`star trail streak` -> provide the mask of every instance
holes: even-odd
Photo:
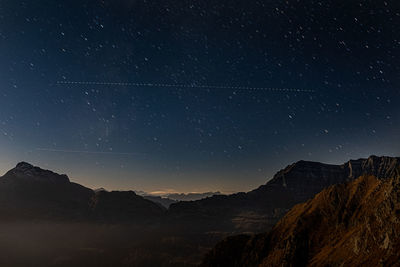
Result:
[[[82,81],[57,81],[57,85],[94,85],[113,86],[117,86],[140,87],[162,87],[177,88],[210,89],[225,89],[242,90],[265,91],[291,92],[311,93],[315,93],[315,90],[314,90],[287,88],[260,87],[239,86],[217,85],[201,85],[179,84],[153,83],[141,83],[119,82],[104,82]]]

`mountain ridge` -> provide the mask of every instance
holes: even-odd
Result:
[[[159,218],[165,213],[165,209],[156,204],[137,195],[132,191],[116,191],[108,192],[103,190],[97,191],[92,190],[77,183],[71,182],[68,176],[64,174],[58,174],[49,170],[42,169],[26,162],[20,162],[12,169],[0,178],[0,218],[10,220],[21,220],[32,219],[36,220],[91,221],[112,223],[119,222],[140,222],[151,219]]]
[[[365,175],[349,182],[333,185],[318,193],[313,199],[295,206],[284,216],[270,232],[249,236],[243,235],[230,237],[216,245],[203,260],[202,266],[206,267],[227,266],[345,266],[359,266],[363,265],[376,266],[398,266],[400,261],[400,254],[398,254],[400,247],[400,176],[379,179],[374,176]]]
[[[277,222],[290,207],[312,197],[324,188],[333,184],[349,181],[360,175],[366,174],[386,178],[400,173],[396,167],[400,165],[400,157],[383,157],[371,156],[365,159],[351,160],[341,165],[327,164],[302,160],[289,165],[277,172],[271,180],[255,189],[246,193],[242,192],[229,195],[215,195],[199,200],[189,201],[171,202],[168,211],[158,203],[158,210],[151,204],[158,201],[143,202],[141,196],[124,193],[120,191],[100,193],[91,189],[70,181],[69,177],[64,174],[58,174],[49,170],[42,169],[26,162],[21,162],[0,178],[0,189],[3,193],[0,200],[7,201],[7,196],[15,200],[18,194],[26,203],[31,204],[36,190],[42,193],[41,199],[47,195],[53,197],[58,202],[72,210],[79,210],[75,217],[83,216],[81,214],[94,212],[93,200],[96,196],[115,195],[124,195],[128,202],[134,199],[148,205],[148,210],[153,210],[160,216],[162,210],[166,213],[169,221],[173,222],[177,220],[184,222],[197,219],[214,221],[216,225],[207,228],[220,229],[224,228],[230,231],[256,231],[270,227]],[[251,223],[242,221],[248,218]],[[91,214],[87,217],[97,217]],[[55,203],[49,205],[54,207]],[[61,211],[57,212],[59,216]]]
[[[0,178],[0,218],[6,225],[21,225],[13,229],[14,234],[24,231],[26,225],[36,225],[41,231],[31,240],[42,240],[42,230],[50,225],[55,231],[48,234],[49,238],[62,231],[67,231],[73,235],[77,229],[83,235],[88,232],[87,239],[99,250],[89,252],[101,257],[103,249],[107,250],[110,257],[121,262],[152,262],[155,255],[171,266],[178,262],[194,266],[200,262],[203,255],[219,241],[230,235],[248,233],[261,233],[270,230],[285,213],[294,206],[311,198],[323,188],[342,181],[352,181],[354,176],[362,173],[375,174],[381,177],[390,177],[398,174],[399,158],[387,157],[370,157],[370,158],[349,161],[341,165],[333,165],[314,162],[300,161],[292,164],[281,170],[267,183],[247,193],[242,192],[230,195],[218,195],[195,201],[180,202],[175,204],[168,210],[129,191],[119,191],[93,190],[70,181],[68,177],[44,170],[27,163],[21,163]],[[136,240],[146,255],[130,254],[131,236],[141,236],[142,240]],[[248,234],[229,238],[229,240],[239,240],[234,255],[240,254],[248,239]],[[124,240],[121,248],[115,243],[108,245],[103,242],[99,235],[108,235],[108,240],[119,243]],[[75,244],[80,244],[81,239],[79,235],[74,240]],[[62,239],[53,242],[62,246]],[[79,258],[80,252],[76,250],[74,256]],[[89,260],[93,258],[88,254],[84,258]],[[18,257],[20,252],[14,247]],[[120,255],[120,248],[125,252]],[[22,237],[20,243],[25,241]]]
[[[242,192],[229,195],[219,195],[196,201],[173,203],[167,212],[180,220],[214,220],[214,225],[204,225],[209,231],[224,228],[234,232],[257,232],[269,229],[291,208],[296,204],[306,201],[325,188],[331,185],[350,181],[364,174],[376,176],[380,178],[390,177],[399,174],[400,157],[387,157],[369,156],[371,157],[352,160],[340,165],[328,164],[317,162],[301,161],[291,164],[277,172],[271,180],[255,189],[246,193]]]

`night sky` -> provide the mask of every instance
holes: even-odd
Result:
[[[373,154],[400,156],[400,1],[293,1],[172,0],[34,1],[0,0],[0,170],[2,174],[22,160],[69,175],[73,181],[95,188],[190,192],[215,191],[229,192],[250,190],[267,181],[274,173],[288,164],[301,159],[337,163]],[[121,84],[84,84],[88,82],[107,83],[145,83],[187,86],[125,86]],[[290,88],[300,91],[238,89],[234,87]],[[227,88],[202,87],[207,85]]]

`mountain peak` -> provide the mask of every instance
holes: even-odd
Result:
[[[35,167],[31,164],[26,162],[19,162],[16,166],[15,168],[20,169],[29,169]]]
[[[23,179],[28,179],[32,181],[48,182],[55,183],[69,183],[70,181],[67,175],[63,174],[59,174],[48,170],[42,169],[31,164],[26,162],[19,162],[16,167],[7,172],[2,178]]]

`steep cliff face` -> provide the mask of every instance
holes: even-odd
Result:
[[[393,177],[399,174],[400,158],[371,156],[367,159],[352,160],[341,165],[332,165],[315,162],[299,161],[278,172],[267,184],[247,193],[240,193],[227,196],[215,196],[202,200],[190,202],[179,202],[170,206],[169,215],[185,221],[213,221],[213,224],[202,224],[203,228],[209,230],[220,230],[242,232],[255,232],[268,230],[291,208],[296,204],[306,201],[328,186],[353,180],[362,175],[372,175],[383,179]]]
[[[268,233],[254,236],[243,236],[233,237],[220,243],[207,255],[202,266],[228,266],[390,266],[400,266],[400,202],[400,175],[395,178],[379,179],[373,176],[362,176],[351,182],[332,186],[324,190],[313,198],[305,203],[297,205],[281,219],[277,225]]]
[[[399,174],[400,158],[390,157],[382,157],[372,156],[366,159],[351,160],[341,165],[333,165],[314,162],[300,161],[293,164],[278,172],[271,181],[255,190],[248,193],[250,197],[260,198],[272,191],[278,190],[285,191],[292,196],[295,201],[305,201],[328,186],[334,184],[341,183],[353,180],[363,175],[372,175],[381,179],[393,177]]]

